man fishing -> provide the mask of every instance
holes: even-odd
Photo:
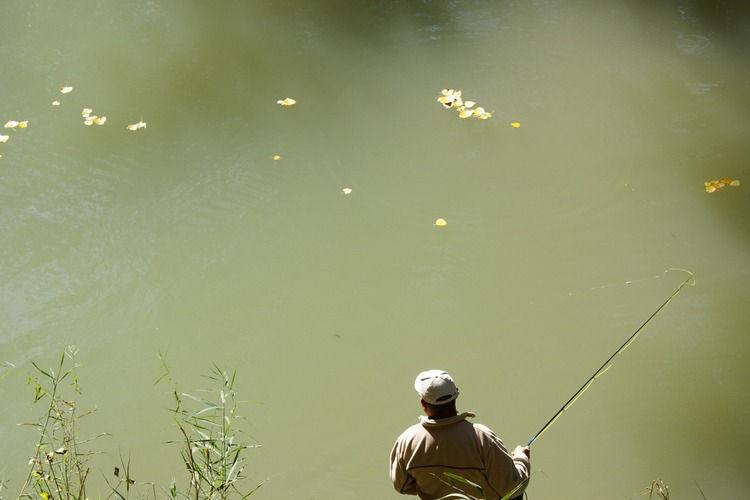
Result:
[[[487,426],[466,420],[476,416],[469,412],[457,414],[456,401],[459,391],[450,375],[443,370],[430,370],[419,373],[413,386],[419,395],[422,408],[426,416],[420,416],[419,422],[405,430],[398,438],[391,452],[390,461],[390,477],[394,487],[401,494],[418,495],[420,499],[434,500],[460,491],[475,497],[480,494],[474,487],[446,476],[446,472],[459,476],[480,486],[485,499],[499,499],[512,492],[514,499],[521,499],[530,474],[530,451],[529,447],[517,446],[511,455],[500,439]]]

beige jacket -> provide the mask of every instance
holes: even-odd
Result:
[[[481,486],[486,499],[498,499],[507,494],[520,484],[528,480],[530,472],[530,462],[526,455],[511,456],[500,439],[486,426],[468,421],[475,414],[467,412],[450,418],[437,420],[420,417],[420,423],[411,426],[399,436],[391,452],[390,477],[395,489],[402,494],[418,495],[420,499],[434,500],[459,491],[477,497],[481,496],[473,487],[453,481],[459,490],[442,481],[450,482],[443,472],[449,472],[458,475]],[[525,485],[513,495],[520,496]]]

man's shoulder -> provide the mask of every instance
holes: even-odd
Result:
[[[482,438],[498,439],[497,434],[484,424],[473,422],[472,424],[475,430],[476,434]]]
[[[398,437],[397,441],[402,442],[407,442],[424,433],[425,429],[421,423],[417,423],[410,426],[403,431]]]

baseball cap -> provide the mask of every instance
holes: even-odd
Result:
[[[416,392],[420,395],[421,399],[430,404],[439,405],[447,403],[454,400],[458,397],[459,392],[451,376],[446,371],[434,369],[421,372],[417,376],[414,385]]]

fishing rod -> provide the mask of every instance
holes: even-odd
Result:
[[[595,380],[606,372],[611,366],[612,360],[630,346],[636,339],[639,334],[643,329],[688,283],[694,284],[694,277],[693,273],[685,269],[677,268],[671,268],[664,271],[682,271],[691,275],[684,281],[680,285],[625,341],[588,379],[548,421],[542,427],[528,442],[527,447],[531,447],[532,443],[548,430],[562,414],[574,404],[577,400],[591,385]]]

